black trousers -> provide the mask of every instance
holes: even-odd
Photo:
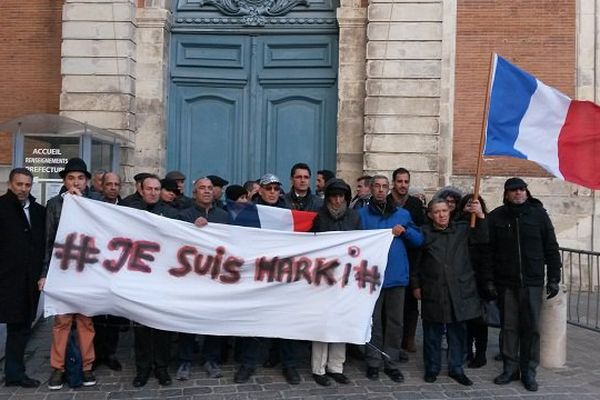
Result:
[[[109,315],[103,315],[99,316],[94,316],[93,320],[95,332],[94,341],[95,359],[100,360],[107,358],[114,357],[116,353],[119,339],[119,332],[121,327],[127,324],[128,320],[124,319],[125,318]]]
[[[134,331],[136,371],[138,375],[146,375],[150,373],[153,367],[157,370],[167,369],[170,355],[170,332],[139,325],[135,327]]]
[[[481,360],[486,360],[486,355],[488,340],[488,327],[480,317],[476,319],[467,321],[467,354],[468,358],[475,358]],[[475,344],[475,355],[472,354],[473,341]]]
[[[5,356],[5,366],[4,370],[6,382],[14,382],[22,380],[25,375],[24,355],[26,346],[31,334],[31,322],[20,322],[16,323],[7,323],[7,332]]]
[[[520,369],[522,376],[535,377],[537,367],[540,360],[540,342],[539,323],[542,303],[543,287],[525,287],[523,288],[500,288],[499,299],[499,306],[501,315],[502,331],[502,352],[504,364],[504,372],[511,374]]]

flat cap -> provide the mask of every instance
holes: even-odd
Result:
[[[504,190],[512,190],[521,188],[523,189],[527,188],[527,185],[523,179],[517,177],[513,177],[506,180],[504,186]]]
[[[213,185],[214,186],[219,187],[223,187],[229,184],[230,183],[226,180],[218,176],[214,175],[208,175],[207,177],[211,182]]]
[[[151,173],[143,172],[141,173],[139,173],[134,176],[134,181],[136,182],[140,182],[142,181],[146,178],[153,175]]]
[[[186,178],[186,177],[182,172],[175,170],[174,171],[170,171],[166,174],[165,179],[178,180],[185,180]]]

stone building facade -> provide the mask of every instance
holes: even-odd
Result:
[[[364,173],[389,173],[400,165],[412,171],[413,185],[425,188],[429,194],[449,183],[466,191],[472,188],[484,104],[490,53],[496,51],[572,97],[598,101],[600,58],[596,56],[600,0],[340,0],[336,13],[339,35],[336,169],[339,175],[350,182]],[[64,0],[60,20],[60,86],[58,110],[64,115],[122,134],[130,142],[121,155],[124,178],[130,181],[136,172],[147,170],[163,174],[166,167],[166,134],[167,130],[170,42],[175,2],[184,0]],[[551,213],[563,246],[586,249],[600,249],[600,204],[594,191],[553,179],[531,163],[505,159],[484,161],[482,193],[491,207],[500,204],[503,182],[508,176],[519,175],[526,177],[534,194],[540,198]],[[4,113],[0,102],[0,116],[8,118],[16,115],[14,111]],[[27,0],[20,4],[35,3]]]

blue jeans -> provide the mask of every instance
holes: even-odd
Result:
[[[451,374],[463,374],[463,359],[466,337],[466,322],[454,322],[445,324],[427,321],[423,320],[423,325],[424,345],[423,354],[426,374],[438,375],[441,370],[441,339],[444,332],[444,327],[446,327],[446,332],[448,344],[448,372]]]

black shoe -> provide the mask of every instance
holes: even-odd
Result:
[[[287,368],[283,368],[283,373],[286,380],[290,385],[296,385],[300,383],[301,379],[299,374],[296,369],[297,368],[291,367],[285,367]]]
[[[148,380],[149,376],[150,375],[146,373],[144,374],[140,374],[136,375],[133,381],[133,386],[136,387],[141,387],[145,386]]]
[[[400,383],[404,381],[404,377],[402,373],[397,369],[392,369],[386,368],[385,367],[384,372],[391,380],[395,382]]]
[[[531,391],[533,392],[538,391],[538,385],[535,378],[530,376],[526,376],[528,377],[523,377],[522,380],[521,380],[526,390]]]
[[[12,386],[19,386],[25,388],[35,388],[39,387],[40,383],[39,381],[28,377],[29,376],[25,375],[24,376],[21,380],[13,381],[5,381],[5,386],[9,387]]]
[[[519,380],[520,376],[519,372],[518,371],[513,373],[504,372],[500,375],[498,376],[494,379],[494,383],[498,385],[504,385],[509,383],[513,381]]]
[[[116,357],[112,356],[113,357],[108,357],[104,360],[104,364],[110,369],[114,371],[120,371],[122,370],[122,366],[121,364]]]
[[[338,383],[343,384],[349,384],[350,382],[349,378],[345,375],[342,373],[337,373],[327,372],[326,374],[332,378],[332,379]]]
[[[241,365],[237,371],[234,376],[234,382],[237,383],[246,383],[254,373],[254,369]]]
[[[379,378],[379,369],[376,367],[368,367],[366,373],[366,377],[371,380],[378,380]]]
[[[433,373],[426,373],[424,377],[425,382],[430,383],[432,383],[436,381],[437,379],[437,374]]]
[[[166,369],[158,369],[156,370],[155,371],[155,375],[158,380],[159,384],[162,386],[168,386],[172,384],[172,382],[171,378]]]
[[[472,369],[480,368],[486,365],[487,363],[486,359],[484,358],[478,358],[476,357],[470,361],[467,366],[469,368],[474,368]]]
[[[450,372],[449,377],[456,381],[458,383],[464,386],[472,386],[473,382],[463,373],[451,373]]]
[[[330,386],[331,384],[331,382],[329,378],[325,375],[312,374],[314,381],[318,384],[322,386]]]

